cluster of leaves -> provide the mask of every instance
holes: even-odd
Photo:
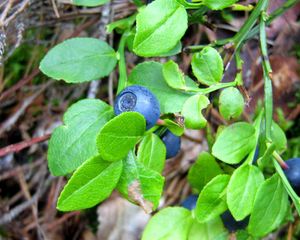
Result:
[[[40,64],[40,69],[51,78],[69,83],[79,83],[95,80],[109,75],[118,64],[120,74],[118,92],[128,85],[140,85],[149,89],[159,100],[164,127],[179,136],[183,134],[184,128],[197,129],[209,127],[202,111],[210,105],[208,94],[223,88],[219,98],[219,111],[225,120],[239,119],[244,107],[244,99],[237,87],[241,83],[238,77],[230,83],[221,83],[224,68],[222,58],[217,50],[209,46],[193,54],[191,66],[195,81],[183,73],[175,62],[171,60],[163,64],[151,61],[138,64],[127,77],[124,51],[125,47],[137,55],[143,57],[173,56],[181,51],[181,40],[188,27],[188,10],[201,8],[219,10],[234,4],[235,0],[220,1],[208,0],[189,2],[182,0],[156,0],[145,7],[141,7],[137,14],[110,24],[106,27],[110,32],[114,30],[123,35],[117,52],[106,43],[98,39],[90,38],[75,38],[67,40],[51,49]],[[227,126],[220,126],[210,148],[211,153],[203,152],[189,171],[188,180],[199,196],[195,210],[190,211],[180,207],[165,208],[152,218],[143,235],[143,239],[191,239],[201,236],[205,239],[226,239],[227,235],[219,216],[228,209],[237,221],[250,216],[248,231],[240,234],[261,237],[272,231],[292,217],[288,194],[289,192],[298,210],[299,201],[277,165],[278,174],[274,172],[272,153],[281,152],[286,149],[286,139],[284,133],[276,123],[272,122],[272,144],[266,145],[263,111],[256,118],[253,124],[245,122],[237,122]],[[51,173],[57,176],[73,174],[58,198],[57,208],[62,211],[70,211],[92,207],[107,198],[115,188],[128,200],[139,205],[147,212],[151,212],[157,208],[163,191],[164,179],[162,172],[165,164],[166,152],[165,146],[155,133],[157,126],[146,131],[145,120],[141,114],[134,112],[127,112],[115,117],[112,107],[100,100],[92,99],[84,99],[72,105],[64,115],[64,124],[53,131],[49,144],[48,159]],[[97,0],[75,0],[75,4],[89,6],[102,4],[109,1]],[[184,117],[184,126],[175,121],[174,114],[179,114]],[[257,162],[252,160],[258,147],[259,157]],[[273,171],[263,171],[269,168]]]

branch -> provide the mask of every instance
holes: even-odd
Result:
[[[4,156],[11,153],[18,152],[25,148],[27,148],[37,143],[45,141],[49,139],[51,135],[52,134],[48,134],[43,136],[34,138],[27,140],[14,144],[10,145],[0,149],[0,157]]]

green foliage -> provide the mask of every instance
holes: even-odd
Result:
[[[222,171],[218,164],[212,155],[206,152],[202,152],[199,156],[196,162],[193,164],[189,170],[188,175],[188,180],[192,187],[197,189],[200,192],[207,183],[216,176],[223,173],[222,172]]]
[[[191,95],[187,93],[181,92],[169,87],[165,81],[162,70],[163,68],[162,64],[155,62],[145,62],[140,64],[139,64],[133,69],[128,78],[129,85],[140,85],[148,88],[157,98],[159,100],[161,112],[164,113],[169,113],[180,112],[184,103]]]
[[[166,126],[173,134],[177,136],[181,136],[184,132],[184,127],[173,121],[169,119],[164,119],[164,126]]]
[[[199,236],[201,236],[201,239],[206,240],[227,240],[228,238],[228,234],[223,225],[223,223],[220,217],[217,217],[213,219],[204,223],[199,223],[198,221],[194,220],[188,236],[188,240],[199,240]]]
[[[173,88],[181,90],[185,90],[186,87],[184,75],[179,68],[179,67],[174,61],[170,60],[164,64],[163,65],[163,69],[162,69],[165,80],[170,87]]]
[[[221,174],[212,179],[203,189],[200,194],[197,203],[195,211],[195,216],[199,222],[205,222],[214,219],[222,213],[227,209],[226,198],[226,191],[228,183],[231,177],[228,175]]]
[[[159,173],[161,173],[164,168],[166,156],[166,148],[162,141],[157,135],[153,134],[147,134],[143,139],[140,145],[138,150],[137,161],[141,162],[144,166],[148,168],[158,172]]]
[[[230,6],[239,0],[224,0],[220,1],[216,0],[203,0],[203,4],[210,8],[211,9],[216,10],[220,10],[226,8]]]
[[[49,169],[53,175],[58,176],[65,175],[72,172],[86,160],[93,156],[97,155],[98,153],[96,145],[96,134],[113,116],[113,112],[111,107],[105,103],[99,100],[89,99],[84,99],[72,105],[64,115],[64,125],[57,128],[54,131],[49,142],[48,161]]]
[[[250,165],[243,165],[234,171],[234,172],[230,179],[227,189],[227,204],[230,211],[235,219],[239,221],[243,219],[252,212],[253,205],[255,196],[257,191],[260,186],[264,181],[264,177],[261,171],[257,167]]]
[[[186,100],[183,106],[182,113],[185,119],[185,125],[187,128],[194,129],[200,129],[205,127],[207,122],[203,115],[202,114],[202,110],[206,108],[209,104],[209,100],[206,96],[198,94],[191,97]]]
[[[253,208],[253,212],[251,215],[248,229],[250,233],[254,236],[258,237],[262,237],[277,228],[282,222],[286,214],[288,206],[288,196],[281,181],[280,180],[279,176],[276,174],[270,178],[263,183],[258,190],[255,199]]]
[[[104,200],[110,195],[117,184],[119,180],[122,171],[123,165],[122,161],[111,162],[107,162],[102,159],[98,155],[88,160],[77,169],[72,176],[68,182],[65,186],[58,199],[57,208],[62,211],[70,211],[93,207],[100,202]]]
[[[106,42],[93,38],[72,38],[61,43],[52,48],[43,59],[40,64],[40,70],[48,76],[56,80],[63,80],[69,83],[77,83],[95,80],[109,75],[114,68],[117,62],[117,56],[115,52]]]
[[[169,207],[162,210],[153,217],[148,224],[145,229],[141,240],[153,240],[154,236],[156,239],[173,240],[178,240],[187,239],[192,223],[193,223],[190,211],[183,208],[177,207]]]
[[[187,14],[183,6],[179,4],[176,0],[156,0],[143,9],[141,9],[136,18],[136,32],[133,49],[136,54],[143,57],[160,56],[174,48],[184,34],[187,28]]]
[[[232,118],[237,118],[242,114],[244,107],[244,101],[243,97],[240,93],[239,90],[233,87],[230,87],[223,90],[222,91],[219,98],[219,110],[224,119],[229,120]]]
[[[214,48],[210,47],[205,47],[202,51],[193,55],[192,62],[191,64],[193,72],[199,82],[201,83],[209,86],[220,82],[222,78],[223,72],[223,62],[221,57],[219,53]]]
[[[97,137],[97,145],[100,156],[104,159],[108,161],[113,161],[120,160],[127,156],[128,153],[143,136],[145,132],[145,118],[140,114],[136,112],[124,112],[106,123],[102,129]]]
[[[117,188],[120,193],[126,198],[131,201],[139,205],[143,208],[145,212],[150,213],[158,207],[159,201],[161,197],[162,192],[164,183],[164,178],[157,172],[145,166],[140,162],[136,160],[136,158],[132,152],[129,152],[127,158],[123,160],[124,164],[124,168],[119,181]]]
[[[232,164],[236,164],[240,162],[255,146],[255,128],[248,123],[243,122],[239,122],[233,124],[226,128],[221,132],[213,146],[212,150],[212,154],[217,158],[221,160],[226,163]]]
[[[185,91],[197,91],[198,89],[197,85],[195,85],[191,84],[191,80],[186,78],[183,73],[179,68],[179,67],[174,61],[170,60],[164,64],[163,65],[163,70],[162,68],[164,78],[168,85],[172,88]],[[188,81],[188,87],[186,81]]]

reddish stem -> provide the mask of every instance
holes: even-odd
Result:
[[[17,152],[21,151],[23,149],[31,146],[37,143],[45,141],[49,139],[51,135],[52,134],[48,134],[43,136],[34,138],[27,140],[14,144],[10,145],[0,149],[0,157],[4,156],[10,153]]]

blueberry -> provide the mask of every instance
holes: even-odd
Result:
[[[293,158],[286,161],[284,162],[288,165],[288,169],[285,169],[284,172],[290,184],[296,193],[300,196],[300,158]]]
[[[193,210],[196,206],[197,201],[198,197],[198,195],[189,195],[181,204],[181,206],[189,210]]]
[[[229,210],[226,210],[221,216],[221,218],[226,229],[230,232],[237,232],[235,231],[245,229],[248,224],[249,220],[249,217],[247,217],[244,219],[240,221],[236,221],[232,215]]]
[[[149,129],[155,125],[160,116],[160,110],[159,103],[157,99],[147,88],[137,85],[133,85],[126,88],[117,95],[114,106],[114,111],[116,115],[126,112],[131,111],[138,112],[144,116],[146,120],[146,129]]]
[[[166,156],[167,160],[169,158],[175,157],[178,153],[180,149],[181,142],[181,138],[173,134],[171,131],[167,130],[166,130],[161,137],[161,138],[164,143],[166,147]]]

